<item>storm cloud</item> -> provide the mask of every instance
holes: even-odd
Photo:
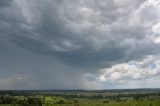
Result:
[[[154,57],[153,59],[159,58],[160,48],[160,15],[158,14],[160,11],[160,0],[136,0],[132,1],[126,0],[44,0],[1,0],[0,3],[0,72],[2,73],[0,76],[0,89],[97,89],[118,88],[131,86],[129,85],[124,85],[118,82],[127,80],[129,76],[131,81],[145,82],[142,80],[147,80],[154,77],[153,82],[159,82],[158,78],[160,69],[156,67],[156,75],[142,75],[142,73],[151,72],[155,70],[140,68],[136,69],[129,65],[133,60],[138,65],[150,56]],[[17,87],[17,84],[21,83],[21,81],[27,84],[21,87]],[[131,74],[130,74],[135,71],[139,74],[138,78]],[[149,62],[147,67],[152,66],[156,60]],[[135,88],[137,83],[131,82]],[[117,71],[118,76],[113,75]],[[115,78],[111,76],[115,76],[118,81],[113,79]],[[105,70],[102,74],[101,70]],[[156,83],[153,87],[157,87]],[[158,66],[159,62],[155,64]],[[122,68],[127,67],[126,70]],[[20,81],[19,79],[24,79]]]

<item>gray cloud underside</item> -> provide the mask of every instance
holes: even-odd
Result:
[[[151,30],[152,26],[156,23],[157,15],[151,5],[149,10],[149,6],[141,9],[142,5],[144,5],[145,0],[138,0],[132,3],[128,2],[125,0],[126,4],[119,3],[122,1],[111,1],[107,0],[102,2],[97,0],[91,1],[76,1],[72,0],[66,1],[63,0],[59,1],[32,1],[28,1],[24,0],[20,1],[17,0],[16,3],[12,3],[12,7],[5,8],[1,13],[1,17],[5,17],[2,22],[6,25],[3,33],[10,31],[8,35],[10,36],[12,41],[16,44],[23,48],[26,48],[33,51],[38,54],[48,55],[53,56],[70,65],[90,67],[105,66],[114,62],[122,60],[128,60],[150,54],[155,54],[159,53],[159,45],[155,44],[150,38]],[[6,11],[11,13],[2,15]]]

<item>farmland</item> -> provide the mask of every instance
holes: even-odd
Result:
[[[27,91],[0,91],[0,106],[160,106],[160,89],[127,89],[123,90],[98,90],[94,91],[80,90],[45,90]]]

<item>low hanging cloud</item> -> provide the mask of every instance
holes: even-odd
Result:
[[[16,89],[20,90],[24,89],[22,90],[26,89],[26,90],[30,89],[31,85],[33,90],[34,88],[35,90],[36,84],[36,82],[35,84],[32,78],[32,76],[28,75],[13,75],[9,77],[4,79],[0,79],[0,89],[3,90],[18,90]],[[18,88],[16,87],[19,86]]]

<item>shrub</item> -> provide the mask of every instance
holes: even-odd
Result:
[[[59,101],[54,104],[63,104],[67,103],[63,100],[59,100]]]

